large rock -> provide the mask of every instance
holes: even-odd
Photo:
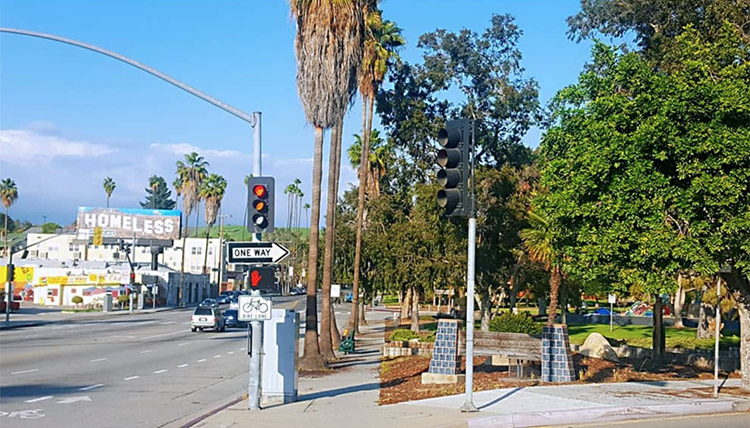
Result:
[[[584,343],[579,349],[579,353],[585,356],[603,359],[620,363],[616,353],[605,337],[598,333],[591,333],[587,338]]]

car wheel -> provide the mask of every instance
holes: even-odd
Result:
[[[195,327],[191,327],[191,331],[194,332],[198,331],[197,330],[197,328]]]
[[[203,329],[205,328],[201,327],[199,329],[201,332],[205,330]]]

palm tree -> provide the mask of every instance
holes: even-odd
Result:
[[[533,211],[529,211],[528,218],[530,227],[525,229],[521,230],[520,234],[524,245],[528,252],[530,259],[543,264],[545,268],[550,274],[549,284],[550,286],[550,301],[548,319],[548,325],[554,324],[560,286],[562,279],[562,274],[560,265],[561,259],[555,251],[552,244],[554,233],[549,221],[542,215]]]
[[[306,219],[305,226],[306,228],[309,227],[309,214],[310,204],[306,203],[303,206],[303,208],[305,212],[305,221]]]
[[[385,143],[378,130],[372,130],[370,138],[370,153],[368,163],[369,164],[368,173],[366,195],[372,198],[377,197],[380,193],[380,180],[385,174],[393,159],[393,147]],[[347,152],[352,168],[359,168],[361,159],[362,139],[359,134],[354,134],[355,141],[349,148]]]
[[[14,181],[7,177],[0,182],[0,199],[5,209],[4,229],[5,239],[5,254],[6,256],[10,254],[8,230],[8,210],[18,198],[18,190]]]
[[[290,184],[284,189],[283,193],[287,195],[287,229],[291,229],[291,220],[292,204],[293,184]]]
[[[221,175],[215,174],[210,174],[202,184],[200,189],[200,193],[205,202],[205,212],[207,228],[206,235],[206,241],[204,254],[203,273],[209,273],[206,271],[210,229],[215,223],[227,185],[226,181]]]
[[[295,51],[297,60],[297,80],[298,92],[308,121],[315,129],[312,187],[312,210],[309,239],[307,277],[306,329],[303,356],[300,361],[300,369],[305,370],[320,369],[325,367],[318,342],[316,293],[317,289],[317,268],[324,129],[330,128],[343,118],[356,91],[357,73],[362,58],[364,17],[367,8],[364,0],[290,0],[290,10],[296,21]],[[323,299],[324,305],[321,336],[324,343],[331,332],[327,330],[330,324],[327,299]]]
[[[155,195],[162,179],[156,175],[152,175],[149,179],[149,187],[151,188],[152,192],[152,208],[156,208],[155,203],[156,205],[156,199]]]
[[[401,35],[401,29],[390,21],[382,21],[382,12],[376,8],[377,1],[373,1],[373,7],[369,9],[366,17],[364,49],[364,55],[359,73],[359,89],[363,99],[363,119],[362,134],[365,138],[361,145],[362,161],[359,165],[359,183],[357,217],[357,224],[353,273],[353,290],[352,309],[349,321],[349,325],[353,330],[358,332],[358,313],[361,251],[365,203],[365,192],[367,188],[371,132],[374,102],[379,86],[383,81],[390,65],[398,58],[396,50],[405,43]]]
[[[176,199],[175,201],[175,205],[177,208],[178,204],[178,200],[182,193],[182,187],[183,183],[181,177],[180,178],[179,176],[174,179],[172,184],[175,190]]]
[[[107,200],[106,207],[109,208],[109,202],[110,198],[116,187],[116,183],[115,182],[111,177],[106,177],[108,178],[105,178],[103,183],[103,187],[107,196]]]
[[[196,152],[184,155],[185,161],[177,161],[176,166],[176,170],[177,178],[181,181],[180,189],[183,199],[183,210],[185,213],[185,229],[183,233],[182,256],[180,276],[180,290],[181,296],[180,303],[184,306],[184,270],[186,247],[186,240],[188,233],[188,218],[192,211],[196,206],[199,200],[199,191],[201,184],[207,175],[208,162]]]

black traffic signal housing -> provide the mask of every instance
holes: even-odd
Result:
[[[442,148],[438,152],[437,161],[441,168],[437,174],[437,181],[443,188],[437,192],[437,204],[444,209],[447,216],[470,216],[472,207],[471,194],[469,187],[469,179],[471,172],[470,151],[470,144],[472,129],[470,120],[460,119],[447,122],[445,127],[438,132],[438,141]]]
[[[247,227],[249,232],[254,233],[266,233],[274,231],[274,209],[275,181],[273,177],[251,177],[248,182],[248,210]]]

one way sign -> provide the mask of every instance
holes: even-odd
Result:
[[[276,243],[270,242],[228,242],[228,262],[242,264],[271,263],[277,263],[289,255],[288,249]]]

